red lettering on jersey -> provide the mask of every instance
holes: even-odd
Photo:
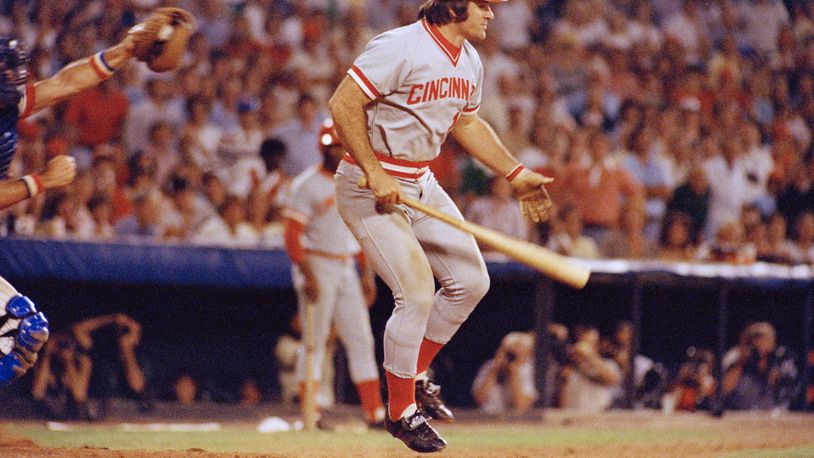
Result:
[[[417,90],[420,91],[423,89],[424,85],[412,85],[408,97],[406,104],[411,105],[421,102],[421,95],[414,96]]]
[[[461,78],[451,78],[450,83],[450,89],[449,93],[451,98],[461,98],[460,93],[460,82]]]
[[[468,80],[460,77],[442,77],[442,78],[421,84],[411,85],[406,103],[412,105],[419,103],[430,102],[436,100],[450,98],[456,98],[464,100],[469,100],[474,92],[474,84]]]
[[[439,91],[440,81],[438,80],[428,82],[426,92],[428,93],[426,97],[429,100],[437,100],[439,97]]]
[[[440,79],[439,84],[440,91],[439,92],[439,98],[445,98],[449,97],[449,86],[450,78],[445,77]],[[446,88],[445,86],[446,83]]]

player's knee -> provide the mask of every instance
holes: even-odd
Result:
[[[452,294],[459,297],[459,303],[463,305],[469,305],[472,309],[486,294],[490,287],[490,277],[485,273],[481,275],[470,276],[465,279],[457,279],[454,284]]]

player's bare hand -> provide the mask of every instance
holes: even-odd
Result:
[[[544,222],[548,219],[553,203],[544,185],[554,181],[553,177],[548,177],[536,172],[524,168],[510,183],[520,203],[522,213],[525,218],[536,223]]]
[[[41,178],[43,186],[48,189],[64,186],[72,182],[76,174],[76,163],[74,158],[66,155],[59,155],[47,162],[46,171],[41,174]]]
[[[388,204],[397,204],[401,203],[404,196],[401,186],[395,178],[389,175],[383,170],[377,170],[360,179],[358,184],[361,187],[370,189],[378,202]]]

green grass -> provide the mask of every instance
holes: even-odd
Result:
[[[404,446],[384,432],[283,432],[264,434],[256,432],[250,424],[222,424],[223,430],[211,432],[127,432],[112,424],[78,425],[67,431],[50,431],[42,424],[25,423],[21,424],[7,424],[5,429],[12,434],[28,437],[41,446],[74,448],[86,446],[116,450],[138,449],[155,451],[200,449],[212,452],[239,453],[270,453],[297,456],[314,456],[344,450],[348,455],[367,456],[407,452]],[[529,456],[575,447],[587,447],[600,453],[605,445],[617,452],[630,444],[653,444],[658,450],[668,450],[672,444],[689,443],[710,445],[710,451],[722,432],[700,427],[665,428],[652,425],[640,425],[627,429],[579,428],[507,423],[500,425],[439,425],[439,429],[456,451],[471,456],[483,455],[496,456],[494,451],[503,449]],[[732,458],[753,457],[791,457],[814,456],[814,442],[803,440],[793,449],[748,449],[730,453],[724,452],[710,455]]]
[[[263,434],[248,429],[226,426],[222,431],[208,432],[124,432],[113,426],[80,427],[69,431],[51,431],[40,425],[14,425],[8,429],[13,433],[29,437],[41,446],[62,447],[75,447],[88,446],[115,449],[182,450],[194,448],[217,452],[263,453],[272,450],[283,453],[303,450],[304,446],[316,449],[328,448],[353,450],[366,449],[399,449],[401,445],[384,432],[343,433],[327,432],[286,432]],[[714,439],[714,434],[696,431],[680,430],[583,431],[558,429],[547,431],[542,427],[514,426],[507,425],[503,428],[491,429],[441,428],[444,436],[450,443],[465,444],[469,449],[503,447],[518,449],[532,449],[550,446],[565,446],[573,444],[596,445],[617,443],[668,442],[686,439]]]

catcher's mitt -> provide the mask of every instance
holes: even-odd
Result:
[[[128,33],[132,36],[134,45],[133,52],[137,60],[146,62],[150,69],[157,72],[164,72],[178,67],[185,51],[190,37],[196,28],[194,16],[184,9],[172,7],[156,9],[148,19],[132,27]]]

